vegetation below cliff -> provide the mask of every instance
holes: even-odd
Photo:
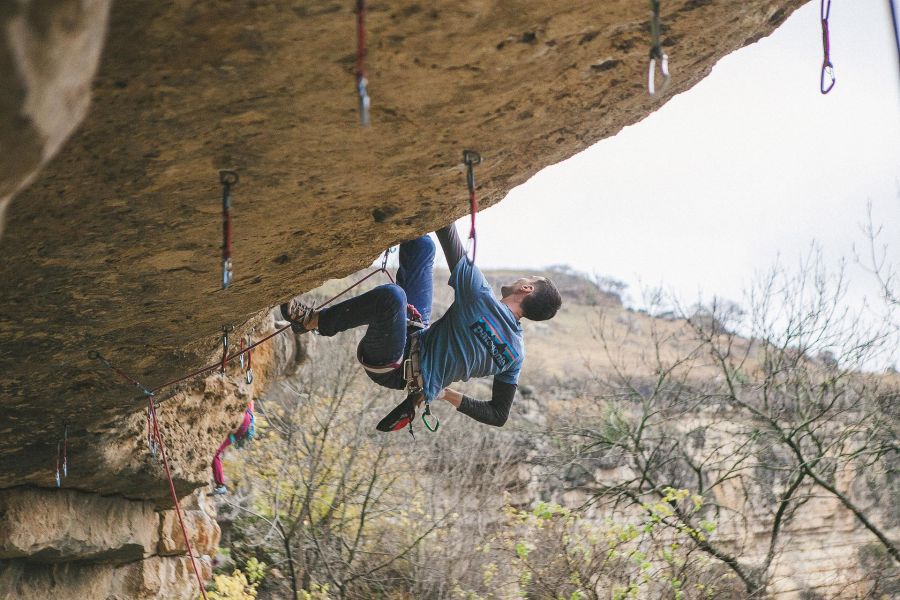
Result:
[[[377,434],[373,424],[403,396],[371,384],[355,362],[356,337],[306,338],[309,358],[295,375],[277,382],[260,403],[260,436],[247,449],[231,453],[227,466],[236,488],[220,505],[226,559],[216,585],[265,598],[292,597],[292,588],[306,598],[781,598],[889,598],[898,592],[897,435],[900,380],[895,374],[867,374],[858,368],[882,348],[884,332],[840,313],[839,281],[824,277],[779,275],[765,301],[746,308],[714,306],[662,319],[622,307],[610,289],[561,268],[552,273],[571,291],[562,312],[549,323],[525,323],[529,355],[511,420],[502,430],[479,425],[445,404],[434,406],[443,426],[433,435],[417,423],[415,441],[405,432]],[[247,564],[264,575],[251,584],[230,572]],[[475,397],[487,397],[489,382],[471,381],[463,387]],[[439,274],[436,315],[451,299]],[[776,319],[772,307],[794,297],[790,313]],[[493,281],[511,278],[500,272],[488,274]],[[750,336],[733,333],[750,325]]]

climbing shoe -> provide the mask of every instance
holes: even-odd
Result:
[[[420,391],[411,393],[386,416],[377,424],[376,429],[383,432],[397,431],[409,425],[415,419],[416,411],[416,406],[421,403],[423,396]]]
[[[308,330],[306,326],[314,312],[313,308],[303,303],[298,296],[286,303],[280,304],[280,311],[283,318],[291,324],[292,331],[296,333],[304,333]]]
[[[211,493],[211,495],[223,495],[228,493],[227,487],[224,485],[220,485],[216,487],[215,487]]]

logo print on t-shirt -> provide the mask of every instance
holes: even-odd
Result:
[[[502,370],[510,366],[514,361],[514,353],[492,325],[483,317],[469,326],[470,329],[477,339],[484,344],[496,366]]]

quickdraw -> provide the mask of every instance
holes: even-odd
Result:
[[[152,457],[156,457],[158,451],[157,444],[152,432],[152,428],[151,421],[152,421],[151,412],[148,407],[146,410],[147,438],[147,444],[148,450]]]
[[[360,125],[364,127],[370,125],[370,118],[369,114],[371,101],[367,91],[367,86],[368,82],[365,70],[365,60],[366,56],[365,39],[366,34],[365,29],[365,0],[357,0],[356,6],[357,20],[357,41],[356,82],[359,100]]]
[[[394,253],[397,249],[394,247],[386,249],[383,255],[380,270],[381,271],[389,275],[387,270],[387,266],[390,254]]]
[[[246,343],[248,347],[246,351],[244,349],[244,339],[241,340],[241,352],[240,357],[242,370],[244,370],[244,374],[245,381],[248,385],[252,384],[254,377],[252,367],[252,334],[255,328],[246,336]],[[244,352],[246,352],[246,370],[243,369],[245,368]]]
[[[225,170],[219,170],[219,177],[223,189],[222,211],[223,223],[222,264],[223,273],[222,278],[222,289],[228,289],[233,277],[231,256],[232,234],[232,226],[230,214],[231,202],[231,187],[238,183],[239,177],[235,171]]]
[[[829,93],[836,83],[836,78],[834,72],[834,67],[830,57],[830,40],[829,23],[831,0],[821,0],[820,5],[820,14],[822,30],[823,48],[823,60],[820,77],[820,90],[823,95]]]
[[[60,462],[61,446],[61,442],[58,440],[57,445],[56,461],[55,480],[56,486],[57,488],[61,487]]]
[[[152,425],[152,436],[158,446],[176,513],[182,532],[186,547],[197,582],[200,594],[204,600],[208,600],[204,585],[198,568],[184,521],[180,504],[174,485],[163,439],[161,435],[154,397],[154,392],[123,371],[114,366],[97,351],[92,350],[88,352],[88,357],[93,360],[98,360],[102,362],[111,370],[127,381],[133,384],[143,391],[147,398],[148,404],[147,408],[149,420]]]
[[[648,84],[648,91],[649,95],[653,95],[657,92],[655,82],[657,60],[659,62],[660,72],[663,78],[662,83],[658,91],[661,93],[667,88],[670,80],[670,75],[668,67],[668,56],[663,52],[660,38],[661,34],[660,13],[660,0],[650,0],[651,17],[650,21],[651,37],[651,43],[649,55]]]
[[[222,356],[220,368],[220,373],[224,378],[228,357],[228,347],[229,343],[228,336],[230,332],[234,329],[232,325],[222,325]]]
[[[475,189],[474,168],[475,165],[481,164],[482,158],[479,153],[471,150],[463,150],[463,161],[466,166],[467,185],[470,199],[470,229],[466,247],[466,258],[469,264],[474,264],[476,256],[477,246],[476,221],[476,214],[478,209]]]

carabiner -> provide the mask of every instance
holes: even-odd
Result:
[[[660,71],[663,78],[662,84],[658,91],[661,93],[666,89],[669,83],[670,77],[668,66],[668,57],[662,50],[661,34],[660,11],[660,4],[659,0],[650,0],[650,10],[651,14],[650,25],[651,40],[649,58],[648,81],[648,92],[650,96],[655,95],[657,91],[655,78],[657,61],[659,61]]]
[[[248,385],[252,383],[254,378],[253,374],[252,365],[252,348],[249,347],[252,346],[252,332],[255,331],[255,328],[251,329],[251,333],[246,336],[246,341],[248,348],[246,352],[247,359],[246,363],[247,367],[245,374],[245,380]],[[243,345],[243,339],[242,341],[242,347]],[[243,353],[241,356],[243,357]],[[243,368],[243,361],[242,366]]]
[[[440,422],[436,415],[431,414],[431,403],[426,403],[425,409],[422,415],[422,420],[426,428],[431,432],[436,432],[440,426]],[[428,419],[429,416],[433,417],[434,426],[431,424]]]
[[[231,325],[223,325],[222,328],[223,333],[222,336],[222,341],[223,351],[220,369],[220,373],[224,378],[227,363],[228,341],[228,336],[229,332],[233,331],[234,327]]]
[[[60,450],[60,443],[58,440],[57,447],[56,465],[55,478],[56,486],[57,488],[61,487],[61,482],[59,462]]]
[[[370,110],[371,100],[367,91],[367,77],[360,75],[357,79],[357,88],[359,99],[360,124],[363,128],[370,124]]]
[[[662,93],[666,90],[670,81],[670,74],[668,68],[668,56],[660,51],[659,53],[660,71],[663,78],[661,86],[658,91]],[[651,54],[648,73],[648,91],[649,95],[656,95],[655,77],[656,65],[657,58]]]
[[[66,423],[64,431],[63,450],[62,456],[63,458],[62,463],[62,467],[63,477],[67,479],[67,435],[68,427]]]
[[[823,95],[829,93],[836,83],[836,78],[834,72],[834,65],[829,61],[823,63],[820,78],[820,91]],[[831,82],[826,85],[826,81],[830,81]]]
[[[474,229],[472,229],[466,243],[465,250],[465,256],[467,260],[470,265],[474,265],[475,261],[476,254],[477,248],[477,237]]]
[[[470,150],[463,150],[463,161],[466,166],[467,172],[467,183],[470,199],[470,230],[466,247],[465,257],[470,265],[474,265],[477,250],[476,229],[477,200],[475,189],[474,166],[482,163],[482,157],[478,152]]]
[[[235,171],[225,170],[219,170],[219,179],[223,189],[222,211],[223,219],[222,265],[222,285],[223,289],[227,289],[232,282],[233,276],[231,253],[232,231],[232,227],[230,215],[231,201],[231,187],[237,183],[239,179],[238,175]]]
[[[834,66],[830,57],[830,35],[829,24],[831,0],[821,0],[820,5],[820,16],[822,31],[823,53],[823,61],[820,76],[820,91],[823,95],[829,93],[836,83],[836,78],[834,72]]]

